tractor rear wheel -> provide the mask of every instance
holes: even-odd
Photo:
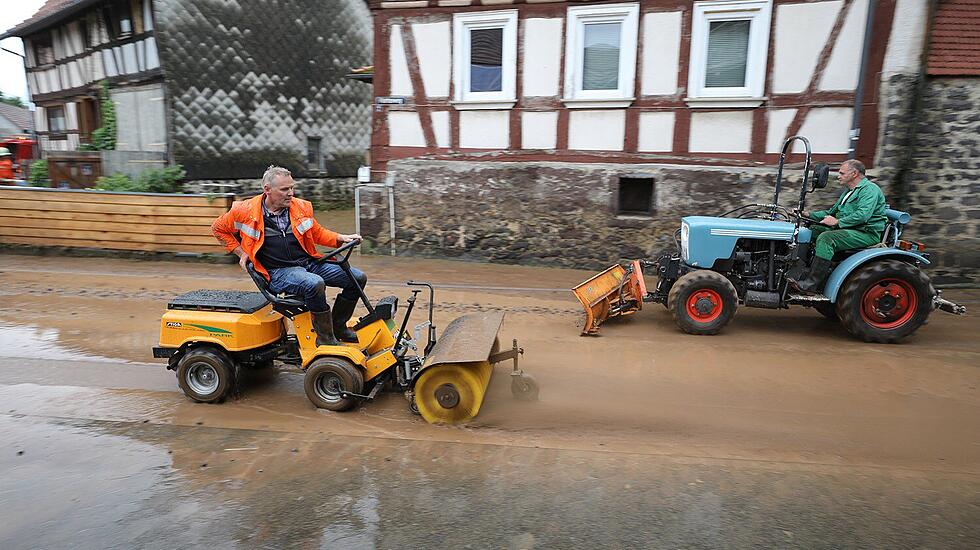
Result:
[[[349,410],[357,404],[358,398],[352,396],[342,397],[344,392],[359,394],[363,392],[364,380],[360,369],[349,361],[338,357],[322,357],[313,361],[307,370],[304,380],[304,385],[307,396],[316,407],[338,412]]]
[[[235,385],[235,366],[225,353],[210,347],[199,347],[188,350],[178,363],[176,374],[179,386],[186,396],[195,401],[205,403],[216,403],[221,402]]]
[[[925,322],[932,309],[932,301],[935,291],[927,275],[916,266],[899,260],[883,260],[859,268],[845,281],[838,299],[838,310],[842,325],[854,336],[867,342],[884,343],[894,343],[911,334]]]
[[[687,273],[678,279],[673,285],[668,295],[668,308],[678,326],[686,333],[698,335],[715,335],[735,316],[738,300],[736,290],[730,281],[720,273],[705,269]]]

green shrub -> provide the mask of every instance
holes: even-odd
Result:
[[[108,83],[107,81],[103,81],[100,95],[101,101],[101,110],[102,126],[92,132],[91,143],[91,150],[114,150],[116,142],[116,117],[113,103],[110,97]]]
[[[148,170],[142,173],[138,179],[141,183],[145,185],[147,192],[162,193],[180,193],[183,189],[183,181],[187,174],[180,165],[158,169]]]
[[[47,160],[41,159],[32,162],[29,169],[29,182],[31,186],[44,187],[49,185],[49,179],[48,164]]]
[[[108,191],[129,192],[176,193],[182,192],[182,181],[187,174],[180,165],[157,169],[146,170],[134,179],[122,174],[116,174],[101,177],[97,180],[95,189]]]

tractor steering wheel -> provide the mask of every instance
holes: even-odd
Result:
[[[324,256],[313,263],[318,264],[327,263],[330,264],[339,265],[347,262],[354,248],[361,243],[361,239],[355,239],[345,243],[334,250],[324,253]],[[334,258],[342,253],[344,256],[340,259],[336,259]]]

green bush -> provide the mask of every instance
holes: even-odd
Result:
[[[49,185],[49,179],[48,164],[47,160],[41,159],[32,162],[29,169],[29,183],[31,186],[44,187]]]
[[[182,181],[187,174],[180,165],[157,169],[146,170],[134,179],[122,174],[116,174],[101,177],[97,180],[95,189],[108,191],[127,192],[178,193],[182,191]]]

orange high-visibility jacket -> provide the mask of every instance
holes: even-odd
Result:
[[[240,246],[252,261],[256,270],[269,280],[269,273],[256,259],[255,254],[264,243],[264,222],[262,208],[263,194],[244,201],[236,201],[230,210],[215,220],[211,227],[212,234],[222,243],[229,253]],[[322,227],[313,216],[313,207],[309,201],[293,198],[290,203],[289,214],[292,231],[303,249],[314,258],[322,257],[314,245],[318,244],[335,248],[340,245],[339,234]],[[234,235],[239,232],[239,239]]]
[[[13,162],[10,158],[0,159],[0,179],[14,179],[15,177],[13,169]]]

